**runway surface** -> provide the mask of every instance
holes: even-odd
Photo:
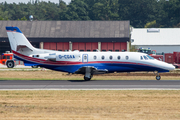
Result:
[[[159,81],[153,80],[94,80],[90,81],[72,80],[56,80],[58,81],[52,80],[43,80],[39,81],[33,80],[29,81],[31,80],[0,80],[0,90],[43,90],[133,90],[141,90],[148,89],[146,90],[155,89],[176,89],[180,90],[180,80],[163,80]]]

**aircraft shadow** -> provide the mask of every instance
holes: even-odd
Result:
[[[87,82],[89,81],[81,80],[67,80],[70,82]]]

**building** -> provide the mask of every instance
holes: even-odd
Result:
[[[180,52],[180,28],[148,28],[150,29],[144,28],[134,28],[132,29],[131,38],[131,45],[135,45],[138,49],[140,47],[147,48],[151,48],[152,50],[156,50],[156,52],[160,54],[163,53],[172,53],[176,51]]]
[[[20,29],[34,46],[38,48],[55,50],[62,51],[70,50],[91,51],[96,51],[97,48],[101,51],[128,51],[129,42],[130,38],[129,39],[130,30],[129,32],[130,22],[128,21],[0,21],[0,53],[2,53],[6,51],[10,51],[10,48],[8,39],[7,34],[5,28],[7,26],[16,26],[20,28]]]

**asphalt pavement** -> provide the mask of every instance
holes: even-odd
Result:
[[[180,80],[162,80],[158,81],[154,80],[93,80],[89,81],[79,80],[38,80],[0,80],[0,90],[171,90],[180,90]]]

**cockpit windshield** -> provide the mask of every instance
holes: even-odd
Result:
[[[146,56],[150,59],[154,59],[154,58],[148,55]]]
[[[148,60],[148,57],[144,56],[143,56],[145,60]]]

